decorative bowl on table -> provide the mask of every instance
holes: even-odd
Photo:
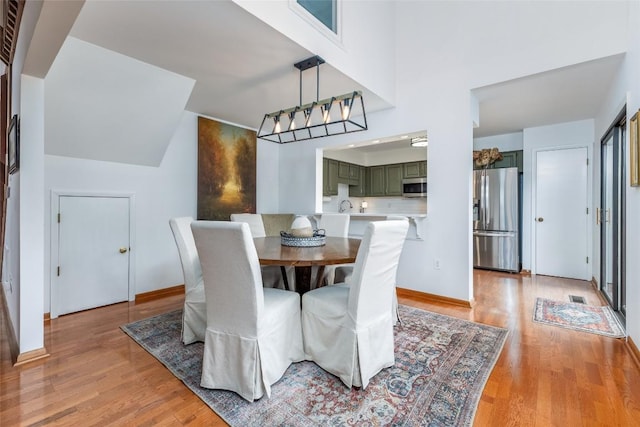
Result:
[[[314,230],[312,236],[294,236],[293,234],[282,231],[280,232],[281,240],[281,245],[285,246],[298,247],[311,247],[322,246],[326,244],[326,238],[324,229],[320,229],[318,230]]]

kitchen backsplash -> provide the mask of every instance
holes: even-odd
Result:
[[[364,212],[369,213],[392,214],[396,213],[411,214],[427,214],[427,198],[422,198],[408,199],[400,197],[349,197],[348,192],[348,186],[345,184],[338,184],[338,196],[325,197],[323,203],[323,212],[329,213],[338,212],[342,201],[347,200],[351,203],[352,208],[349,208],[349,204],[345,202],[342,205],[348,209],[344,213],[360,213],[361,201],[366,201],[368,206]]]

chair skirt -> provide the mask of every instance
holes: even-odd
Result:
[[[392,317],[389,311],[368,324],[359,324],[349,317],[347,308],[349,292],[349,285],[341,284],[322,288],[305,293],[303,299],[302,324],[306,357],[328,372],[338,376],[347,387],[366,387],[372,377],[383,369],[394,365],[394,342]]]
[[[199,286],[185,293],[185,301],[183,311],[182,336],[182,340],[185,345],[198,341],[203,342],[205,338],[206,322],[206,308],[204,290],[204,286]]]
[[[291,363],[305,360],[302,342],[302,334],[300,322],[300,300],[298,294],[277,289],[264,288],[264,311],[259,321],[257,336],[241,336],[230,334],[208,327],[206,331],[201,386],[206,388],[231,390],[237,393],[250,402],[260,398],[265,394],[270,397],[271,385],[279,380]]]

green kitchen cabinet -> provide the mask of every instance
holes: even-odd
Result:
[[[403,178],[417,178],[426,177],[426,161],[419,161],[415,162],[409,162],[403,164]]]
[[[518,168],[518,172],[523,173],[523,150],[518,150],[514,151],[501,152],[503,159],[495,162],[487,167],[491,169],[498,168],[516,167]],[[484,167],[475,165],[474,161],[474,169],[484,169]]]
[[[367,196],[385,196],[386,182],[386,174],[384,164],[379,166],[372,166],[368,168],[368,180],[369,186]]]
[[[393,164],[384,166],[385,172],[385,179],[386,183],[385,190],[385,196],[402,196],[402,184],[404,168],[404,164]]]
[[[345,162],[338,162],[338,174],[339,182],[348,184],[350,176],[350,164]]]
[[[521,149],[520,151],[515,151],[505,152],[501,153],[504,159],[496,161],[493,165],[494,169],[495,168],[518,167],[518,172],[523,172],[523,157]]]
[[[360,181],[360,170],[361,166],[354,164],[349,164],[349,185],[358,185]]]
[[[366,182],[367,184],[366,168],[362,166],[355,165],[358,169],[358,180],[356,184],[349,186],[349,197],[365,197],[367,194],[367,187]]]
[[[323,158],[323,196],[332,196],[338,194],[338,181],[339,162],[336,160]]]

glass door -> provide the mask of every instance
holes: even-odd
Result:
[[[624,315],[626,307],[625,294],[625,243],[624,239],[625,219],[625,192],[624,179],[625,175],[624,154],[625,128],[626,119],[623,113],[602,139],[601,154],[601,200],[600,207],[597,213],[597,221],[600,226],[600,259],[601,263],[600,280],[600,289],[613,309]]]

